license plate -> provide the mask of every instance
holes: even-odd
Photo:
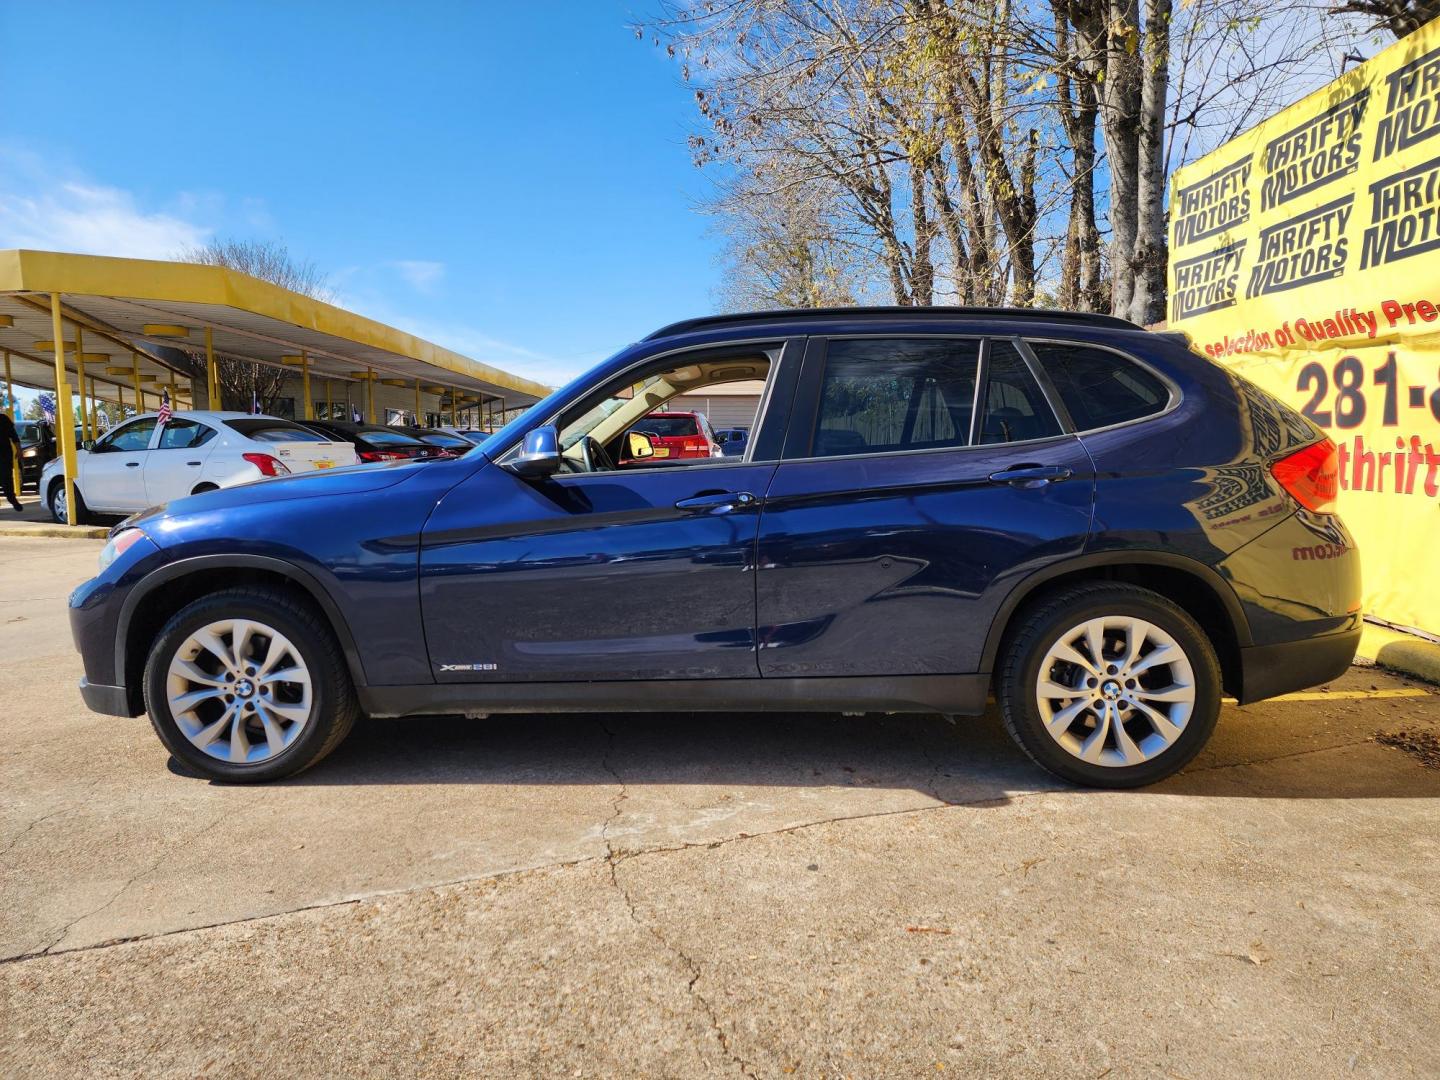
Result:
[[[314,462],[314,464],[316,469],[327,469],[333,467],[334,462],[329,460],[321,460]]]
[[[654,457],[668,457],[670,454],[670,449],[665,447],[656,447],[654,450]]]

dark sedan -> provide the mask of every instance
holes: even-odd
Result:
[[[305,426],[329,437],[348,441],[355,446],[358,459],[362,462],[376,462],[444,458],[455,456],[449,450],[422,440],[400,428],[378,425],[338,421],[303,421]]]

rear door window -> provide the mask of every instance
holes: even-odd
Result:
[[[1061,427],[1024,359],[1012,343],[1005,340],[992,340],[990,344],[987,363],[987,374],[979,441],[983,444],[1000,444],[1046,438],[1062,434]]]
[[[1029,345],[1043,366],[1071,417],[1077,431],[1091,430],[1137,419],[1163,411],[1169,403],[1169,390],[1157,377],[1118,353],[1077,343],[1030,341]]]
[[[811,455],[819,457],[968,446],[978,366],[979,340],[968,339],[920,338],[866,338],[829,341]]]
[[[214,429],[194,421],[181,419],[172,419],[164,425],[156,448],[161,450],[174,449],[193,449],[202,446],[216,435]]]

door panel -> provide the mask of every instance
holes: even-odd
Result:
[[[147,508],[149,504],[146,497],[144,470],[155,425],[154,417],[146,417],[129,422],[97,442],[94,448],[84,458],[80,468],[80,490],[90,509],[128,513]]]
[[[498,465],[487,465],[444,497],[427,524],[421,545],[421,596],[427,642],[437,682],[756,678],[754,560],[761,497],[776,467],[770,464],[714,464],[564,475],[541,481],[523,481]]]
[[[768,676],[914,675],[976,672],[992,617],[1013,583],[1034,569],[1083,549],[1090,523],[1094,477],[1089,458],[1073,435],[1038,443],[781,463],[768,492],[760,530],[757,602],[761,674]],[[991,481],[990,475],[1019,466],[1069,470],[1068,480]]]
[[[196,421],[185,419],[172,419],[162,429],[154,449],[150,452],[144,468],[147,504],[156,505],[187,496],[200,481],[205,463],[218,442],[214,430]]]

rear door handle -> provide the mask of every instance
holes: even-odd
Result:
[[[1065,480],[1073,476],[1073,471],[1068,467],[1056,465],[1041,465],[1023,464],[993,473],[988,478],[992,483],[1005,484],[1020,488],[1039,488],[1051,483]]]
[[[724,512],[738,507],[742,508],[756,503],[756,497],[750,492],[711,492],[680,500],[674,504],[677,509],[689,511],[701,511]]]
[[[137,462],[126,462],[124,467],[131,468],[135,468],[140,467],[141,463]]]
[[[202,461],[186,461],[187,466],[193,466],[197,467],[202,465]]]

